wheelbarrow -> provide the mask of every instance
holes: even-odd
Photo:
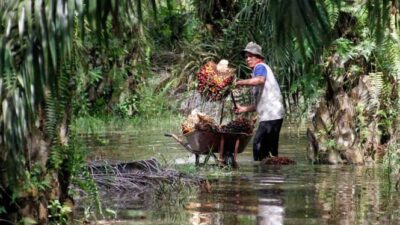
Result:
[[[196,159],[195,163],[197,167],[200,163],[199,161],[200,155],[207,155],[205,159],[203,164],[206,164],[210,156],[213,156],[214,159],[220,163],[233,166],[236,165],[237,157],[238,154],[243,152],[251,138],[253,134],[239,133],[213,132],[208,131],[195,130],[185,134],[184,135],[188,143],[186,143],[175,135],[167,133],[165,136],[173,138],[187,150],[195,155]],[[215,153],[218,153],[219,157],[216,156]]]

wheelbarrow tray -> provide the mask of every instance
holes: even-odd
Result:
[[[215,153],[219,152],[221,141],[222,136],[224,140],[224,148],[223,146],[224,151],[229,151],[233,152],[235,147],[236,141],[239,137],[239,144],[238,153],[242,153],[250,140],[253,134],[239,133],[235,133],[215,132],[207,131],[195,130],[185,134],[184,135],[193,153],[198,154],[209,154],[211,150],[214,154]]]
[[[214,152],[218,152],[219,148],[220,140],[220,134],[217,132],[203,131],[199,130],[195,130],[185,134],[184,135],[191,149],[192,153],[197,154],[209,154],[210,151]]]

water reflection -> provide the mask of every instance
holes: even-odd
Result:
[[[281,225],[283,224],[284,214],[284,210],[283,206],[272,205],[271,203],[267,202],[266,203],[259,205],[259,213],[257,219],[257,224],[262,225]],[[261,203],[264,199],[260,199]]]
[[[276,225],[283,224],[285,212],[284,205],[284,190],[279,186],[284,182],[285,178],[278,168],[268,168],[264,166],[254,166],[250,164],[242,166],[242,171],[246,174],[239,174],[228,177],[222,177],[214,181],[214,189],[212,193],[208,194],[202,194],[201,198],[196,198],[195,201],[188,204],[188,209],[193,215],[191,224],[196,225],[200,224],[204,225],[219,224],[217,225],[227,224],[231,225],[248,224],[271,225]],[[199,214],[203,219],[199,220]]]
[[[283,191],[277,184],[283,183],[285,179],[283,175],[276,167],[270,167],[259,166],[254,168],[254,174],[260,174],[256,176],[256,185],[259,186],[257,192],[256,190],[256,195],[258,199],[257,216],[257,224],[262,225],[282,225],[284,217],[284,201],[282,197],[284,195]],[[265,176],[261,174],[267,174]]]
[[[328,176],[318,176],[319,181],[316,185],[316,190],[318,199],[318,203],[321,207],[321,216],[327,220],[327,224],[400,224],[400,218],[399,220],[400,210],[399,211],[400,202],[399,193],[392,189],[393,185],[390,185],[390,178],[386,172],[379,168],[341,166],[323,168]]]
[[[341,224],[358,224],[362,225],[373,224],[400,224],[400,196],[398,192],[393,190],[384,171],[378,168],[355,167],[346,165],[336,166],[328,166],[324,165],[312,166],[306,164],[293,166],[281,167],[255,166],[251,164],[242,165],[240,173],[227,177],[219,177],[214,183],[214,191],[209,194],[201,194],[190,203],[188,209],[192,214],[191,224],[216,224],[220,225],[255,224]]]

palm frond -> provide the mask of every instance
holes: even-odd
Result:
[[[309,47],[315,49],[323,43],[327,39],[330,32],[329,17],[324,5],[323,4],[319,4],[315,1],[306,1],[302,0],[288,1],[274,0],[270,1],[269,12],[271,12],[271,17],[274,30],[274,43],[281,46],[292,41],[294,36],[300,44],[299,46],[303,53],[305,52],[305,43]]]
[[[385,29],[390,26],[391,8],[393,3],[394,4],[395,4],[396,0],[369,0],[366,2],[366,6],[368,11],[369,24],[370,30],[372,30],[375,34],[378,41],[379,42],[383,41]]]
[[[9,180],[17,180],[16,177],[23,175],[24,165],[24,147],[32,126],[37,126],[36,122],[38,118],[38,108],[47,104],[46,111],[50,120],[46,126],[47,132],[53,133],[54,123],[57,119],[57,108],[64,104],[58,95],[64,88],[66,81],[60,75],[61,67],[72,51],[72,42],[76,26],[80,26],[82,35],[86,33],[85,20],[97,31],[100,39],[106,37],[101,33],[106,27],[109,17],[123,17],[130,22],[135,22],[134,14],[141,18],[141,1],[121,1],[112,0],[108,1],[87,0],[81,1],[70,0],[62,1],[53,1],[33,0],[21,1],[13,0],[4,2],[1,6],[0,19],[5,26],[0,27],[2,34],[0,38],[0,68],[1,92],[0,99],[2,103],[0,119],[1,137],[0,146],[2,150],[1,163],[14,164],[18,169],[10,170]],[[77,17],[79,22],[75,23]]]

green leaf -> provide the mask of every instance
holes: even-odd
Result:
[[[32,225],[37,224],[37,221],[32,218],[28,217],[23,217],[25,218],[21,219],[20,223],[24,225]]]
[[[25,30],[25,6],[21,6],[23,7],[20,7],[19,16],[18,27],[19,35],[22,37]],[[22,3],[21,5],[23,5]]]

